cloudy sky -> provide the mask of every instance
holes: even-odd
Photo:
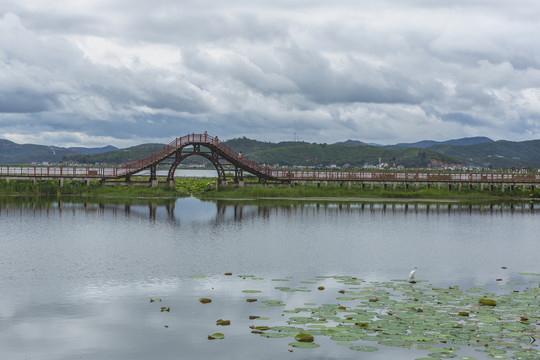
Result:
[[[350,139],[387,144],[427,139],[442,140],[470,136],[487,136],[493,139],[521,140],[540,139],[540,2],[536,0],[339,0],[331,1],[309,0],[152,0],[54,0],[4,0],[0,2],[0,137],[21,143],[67,146],[129,146],[147,142],[167,142],[188,133],[205,131],[224,140],[242,136],[268,141],[299,140],[330,143]]]

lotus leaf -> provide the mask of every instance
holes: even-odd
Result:
[[[294,343],[290,343],[287,345],[297,348],[316,348],[320,347],[320,345],[315,343],[297,342],[292,342]]]
[[[497,304],[495,300],[491,299],[479,299],[479,305],[484,306],[496,306]]]
[[[295,340],[299,342],[313,342],[314,340],[314,339],[313,335],[309,334],[302,333],[295,335]]]
[[[351,346],[350,349],[352,350],[368,352],[372,352],[380,350],[376,347],[370,346]]]

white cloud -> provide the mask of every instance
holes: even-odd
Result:
[[[454,1],[450,4],[424,0],[384,1],[276,1],[272,2],[237,0],[231,2],[205,1],[129,1],[55,2],[6,0],[0,6],[0,133],[22,142],[79,141],[99,145],[165,141],[188,132],[207,131],[222,138],[244,136],[273,141],[290,139],[293,132],[306,141],[333,142],[353,138],[365,141],[387,143],[482,135],[497,139],[522,140],[540,137],[540,42],[536,17],[540,4],[531,0],[509,2],[500,0]]]

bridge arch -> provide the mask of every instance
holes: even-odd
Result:
[[[226,181],[226,177],[223,165],[219,160],[218,156],[213,152],[209,154],[205,152],[196,151],[188,153],[182,155],[181,152],[184,149],[182,148],[175,153],[175,158],[173,163],[169,169],[167,179],[169,181],[174,180],[174,175],[177,168],[179,164],[187,158],[191,156],[201,156],[209,160],[213,164],[217,171],[218,175],[218,181]]]

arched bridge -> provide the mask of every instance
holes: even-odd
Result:
[[[157,180],[157,166],[167,160],[172,158],[172,164],[169,169],[167,179],[169,181],[174,181],[174,174],[177,167],[182,161],[191,156],[197,155],[207,158],[215,167],[218,174],[218,181],[226,182],[225,166],[234,166],[234,182],[243,181],[243,175],[244,171],[248,172],[258,177],[261,182],[269,180],[280,181],[281,179],[273,175],[270,165],[260,165],[255,162],[245,158],[241,154],[234,151],[228,146],[215,137],[209,135],[205,132],[204,134],[189,134],[174,140],[157,152],[145,158],[124,164],[117,169],[113,177],[129,179],[131,176],[144,170],[150,169],[150,180]]]

